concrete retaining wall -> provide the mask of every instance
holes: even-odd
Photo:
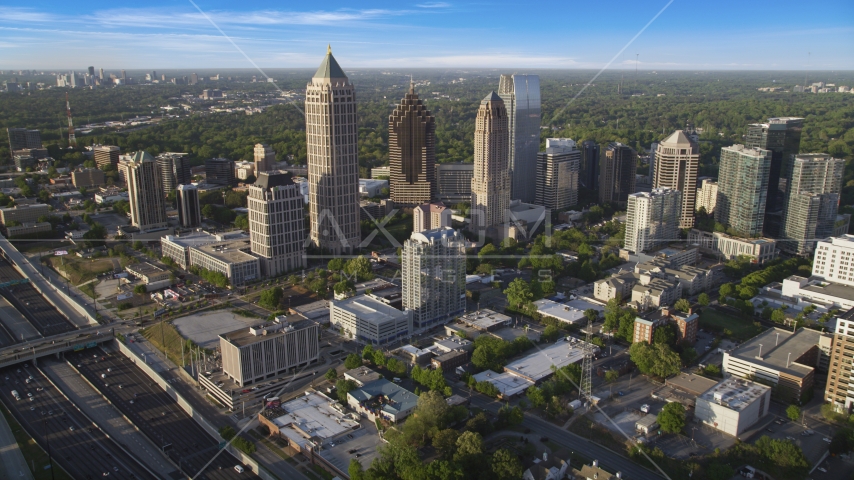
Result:
[[[199,413],[195,412],[191,404],[151,367],[145,363],[143,359],[138,357],[133,351],[117,339],[113,342],[120,352],[128,358],[139,367],[171,397],[176,401],[181,408],[209,434],[218,441],[223,441],[218,431],[210,422]],[[278,478],[260,466],[256,460],[240,451],[228,443],[226,448],[228,452],[235,456],[238,460],[264,480],[279,480]]]

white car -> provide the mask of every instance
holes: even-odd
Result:
[[[827,473],[827,470],[826,469],[822,467],[818,467],[817,470],[823,473]]]
[[[70,431],[74,431],[76,429],[72,426],[70,427],[69,428]]]
[[[827,443],[831,443],[833,441],[830,438],[824,437],[822,440]]]

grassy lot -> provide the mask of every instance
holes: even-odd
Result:
[[[160,322],[142,330],[142,335],[160,350],[166,352],[168,358],[177,365],[182,365],[182,346],[187,341],[179,333],[173,325],[165,322]]]
[[[710,308],[704,308],[700,315],[699,320],[700,328],[717,332],[725,333],[732,338],[739,340],[747,340],[757,335],[764,329],[760,326],[754,325],[754,320],[748,317],[739,315],[734,313],[723,312]]]
[[[75,286],[93,279],[100,274],[114,271],[114,266],[111,258],[101,258],[85,259],[72,255],[66,255],[62,257],[50,256],[47,260],[48,264],[58,272],[67,278]]]
[[[59,248],[70,248],[74,246],[67,240],[56,240],[54,241],[17,242],[15,241],[12,242],[20,252],[25,253],[45,252]]]
[[[45,451],[28,435],[11,414],[1,403],[0,408],[15,437],[18,444],[28,465],[32,465],[33,461],[37,467],[33,476],[35,480],[52,480],[52,475],[50,469],[46,470],[42,467],[48,464],[49,460]],[[53,480],[74,480],[62,468],[54,464]]]
[[[96,282],[91,282],[93,283],[88,283],[84,285],[81,285],[77,288],[91,298],[100,298],[100,296],[95,292],[95,288]]]

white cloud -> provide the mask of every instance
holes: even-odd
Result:
[[[37,11],[33,9],[27,8],[12,7],[0,6],[0,21],[9,23],[26,22],[49,22],[56,21],[57,17],[51,14]]]
[[[428,3],[417,4],[416,6],[420,8],[447,8],[451,6],[451,4],[444,2],[426,2]]]

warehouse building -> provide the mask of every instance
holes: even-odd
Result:
[[[761,384],[740,378],[731,377],[722,381],[698,397],[696,401],[695,414],[696,419],[724,433],[737,437],[753,425],[769,412],[771,393],[771,388]]]

